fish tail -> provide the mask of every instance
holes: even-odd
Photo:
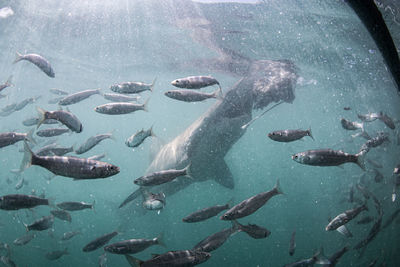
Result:
[[[277,194],[284,194],[284,193],[281,188],[280,185],[279,179],[278,178],[274,188],[277,192]]]
[[[315,140],[312,134],[311,125],[307,131],[309,137],[311,137],[315,142]]]
[[[95,206],[96,201],[94,199],[93,202],[91,206],[91,208],[94,212],[95,213],[96,213]]]
[[[223,96],[222,89],[219,85],[219,87],[213,94],[215,98],[219,100],[223,100],[224,97]]]
[[[12,82],[13,75],[10,75],[5,84],[8,86],[12,86],[13,85]]]
[[[153,128],[153,124],[150,129],[150,136],[155,137],[156,137],[158,136],[154,133]]]
[[[315,262],[316,264],[325,265],[329,265],[331,262],[329,260],[324,254],[323,248],[321,246],[320,250],[315,253],[313,257],[316,261]]]
[[[125,254],[125,257],[128,262],[131,265],[129,266],[135,267],[139,267],[144,263],[143,261],[132,256],[127,254]]]
[[[150,87],[150,90],[152,93],[157,79],[157,77],[155,77]]]
[[[164,242],[164,234],[163,232],[159,234],[156,238],[156,240],[157,244],[165,248],[166,248],[166,246]]]
[[[39,114],[39,121],[37,125],[37,128],[39,128],[42,123],[46,120],[46,115],[47,111],[39,107],[37,107],[37,110]]]
[[[356,157],[356,161],[355,163],[364,171],[366,170],[365,165],[365,160],[364,162],[365,154],[368,152],[365,150],[361,149],[361,151],[355,155]]]
[[[16,57],[14,61],[13,62],[14,65],[16,63],[23,59],[23,55],[18,52],[16,52]]]
[[[231,221],[232,227],[232,232],[238,232],[242,231],[242,226],[238,221],[234,219],[234,220]]]
[[[21,163],[20,170],[21,172],[28,168],[32,165],[32,159],[35,155],[29,147],[27,143],[24,140],[24,151],[25,151],[23,159]]]
[[[151,98],[148,98],[143,105],[143,110],[146,112],[148,112],[148,103],[150,99]]]
[[[186,176],[191,179],[194,179],[192,175],[191,168],[191,164],[190,162],[184,170],[185,172],[185,176]]]
[[[31,129],[27,134],[25,139],[30,142],[34,144],[38,144],[37,143],[33,137],[34,129]]]

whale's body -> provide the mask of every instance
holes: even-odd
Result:
[[[230,189],[234,188],[234,178],[223,158],[227,153],[246,131],[241,127],[252,119],[252,110],[266,107],[269,103],[278,101],[292,102],[294,98],[294,88],[297,78],[296,69],[293,63],[286,61],[259,60],[252,62],[249,66],[247,74],[241,79],[227,92],[222,101],[218,101],[202,116],[195,121],[183,132],[170,142],[161,148],[145,173],[171,169],[182,169],[191,163],[191,176],[195,179],[190,179],[186,177],[179,177],[173,181],[150,189],[154,193],[163,192],[167,197],[183,189],[194,182],[213,179],[221,185]],[[125,200],[121,207],[141,195],[139,188]]]

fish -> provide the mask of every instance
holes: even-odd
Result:
[[[220,88],[218,89],[212,93],[208,93],[182,89],[180,90],[170,90],[165,92],[164,95],[170,98],[181,101],[188,102],[200,102],[211,98],[222,99],[221,93],[221,89]]]
[[[142,176],[134,180],[134,184],[141,186],[150,186],[159,185],[165,183],[170,182],[177,178],[177,177],[184,176],[191,178],[190,165],[191,167],[190,163],[186,168],[179,170],[173,169],[156,172]]]
[[[347,246],[343,247],[343,248],[336,252],[331,256],[328,259],[330,263],[326,265],[321,265],[324,267],[335,267],[341,257],[348,251],[349,251],[349,247]]]
[[[60,219],[64,221],[67,221],[71,223],[72,219],[71,215],[66,211],[64,210],[51,210],[50,213],[55,217]]]
[[[54,216],[50,215],[51,216],[44,216],[39,219],[35,221],[31,224],[30,225],[24,224],[25,227],[27,231],[43,231],[48,229],[52,227],[54,222]]]
[[[364,124],[362,123],[356,122],[352,122],[343,118],[341,118],[341,124],[344,129],[349,130],[355,130],[362,129],[360,130],[364,131]]]
[[[106,100],[109,100],[115,102],[134,102],[139,100],[140,98],[140,96],[128,96],[123,94],[109,93],[104,93],[103,96]]]
[[[220,218],[222,220],[232,220],[244,217],[252,214],[260,208],[267,203],[268,200],[275,196],[283,193],[280,187],[279,180],[277,180],[276,184],[272,190],[265,192],[260,193],[252,197],[245,200],[234,206],[224,213]]]
[[[135,94],[143,92],[148,90],[152,92],[156,81],[156,77],[151,84],[146,84],[142,82],[124,82],[119,84],[111,85],[110,90],[117,93],[130,94]]]
[[[355,223],[360,224],[368,224],[372,222],[373,220],[374,222],[374,217],[370,216],[366,216],[360,219],[360,220]]]
[[[351,110],[351,107],[344,107],[343,109],[347,111]]]
[[[46,253],[45,257],[47,258],[45,259],[52,260],[56,260],[60,258],[64,255],[68,255],[69,254],[67,249],[66,247],[63,251],[59,250],[54,251]]]
[[[360,153],[356,154],[351,154],[344,152],[340,150],[324,149],[320,149],[318,150],[310,150],[292,155],[292,159],[297,162],[302,164],[316,166],[337,166],[341,165],[345,163],[354,163],[358,165],[361,169],[365,170],[364,159],[365,151],[361,151]]]
[[[13,63],[15,64],[16,63],[22,60],[25,60],[30,62],[37,66],[40,69],[48,76],[52,78],[56,77],[55,76],[54,70],[48,60],[43,57],[43,56],[36,54],[27,54],[23,55],[17,52],[16,54],[16,58]]]
[[[18,238],[13,241],[13,244],[17,246],[22,246],[27,244],[33,239],[36,237],[36,234],[35,234],[29,233],[31,234],[27,234]]]
[[[386,113],[380,112],[380,117],[378,119],[382,121],[386,126],[393,130],[395,129],[395,124],[392,118],[387,115]]]
[[[89,160],[75,157],[57,156],[39,156],[32,152],[26,143],[24,143],[25,155],[23,160],[21,164],[21,170],[24,170],[32,165],[36,165],[45,168],[51,172],[56,175],[77,179],[91,179],[106,178],[118,174],[120,170],[117,166],[104,162],[93,160]]]
[[[259,226],[255,224],[251,224],[243,225],[234,220],[234,224],[237,224],[236,228],[237,226],[238,231],[243,232],[247,233],[246,234],[254,239],[260,239],[267,238],[271,233],[269,230],[263,227]]]
[[[90,252],[96,250],[101,247],[102,247],[108,243],[111,239],[115,237],[118,233],[117,231],[113,231],[115,232],[108,233],[97,238],[85,245],[82,250],[84,252]],[[106,248],[103,249],[106,251]]]
[[[54,119],[60,122],[66,126],[73,131],[78,133],[82,132],[83,129],[82,124],[77,117],[73,114],[67,111],[60,110],[54,111],[47,111],[37,107],[37,108],[39,115],[39,121],[37,125],[38,129],[42,123],[46,120],[50,119]]]
[[[161,192],[157,194],[151,193],[152,192],[143,191],[143,202],[142,204],[145,209],[150,210],[159,210],[163,209],[166,204],[165,196],[166,195]]]
[[[48,104],[58,104],[60,100],[61,102],[61,100],[65,98],[63,97],[56,97],[58,98],[53,98],[48,100]]]
[[[75,236],[79,234],[83,234],[79,231],[72,231],[68,232],[65,232],[61,238],[62,241],[65,241],[69,240]]]
[[[366,114],[357,114],[357,117],[363,121],[364,122],[371,122],[377,120],[380,116],[380,114],[378,113],[370,113]]]
[[[36,151],[35,154],[39,156],[62,156],[68,153],[73,151],[73,147],[61,147],[54,143],[45,146]]]
[[[31,195],[16,194],[13,194],[9,195],[5,195],[0,197],[0,209],[5,210],[11,210],[28,209],[33,208],[37,206],[44,205],[49,205],[49,200],[47,199],[38,197]]]
[[[4,84],[0,84],[0,92],[7,88],[8,87],[9,87],[13,85],[12,82],[13,75],[10,75],[6,82]]]
[[[375,174],[374,179],[376,183],[380,183],[381,182],[384,180],[384,177],[382,173],[375,169],[373,169],[373,170]]]
[[[104,134],[100,134],[93,136],[89,138],[80,146],[74,151],[77,155],[82,154],[90,150],[102,141],[106,139],[110,139],[110,138],[115,140],[112,133],[106,133]]]
[[[30,126],[37,125],[39,123],[40,119],[41,118],[35,117],[31,117],[29,118],[24,120],[22,123],[24,126]],[[60,123],[56,120],[50,119],[43,121],[43,124],[57,124]]]
[[[125,240],[114,243],[111,244],[104,247],[104,251],[114,254],[133,254],[138,253],[146,249],[151,246],[155,245],[159,245],[165,247],[165,245],[163,242],[163,236],[161,233],[159,236],[152,239],[133,239]]]
[[[387,133],[382,132],[378,132],[377,136],[374,137],[370,139],[365,143],[362,145],[360,151],[365,151],[367,152],[371,149],[369,148],[374,148],[379,146],[386,142],[390,142],[389,138],[389,134]]]
[[[146,130],[142,129],[142,130],[137,132],[128,138],[127,138],[125,142],[126,146],[131,147],[137,147],[142,144],[147,137],[155,137],[155,135],[152,129],[153,127],[149,128],[151,129]]]
[[[239,229],[237,224],[232,224],[234,225],[230,228],[223,229],[223,230],[213,234],[209,236],[202,240],[194,246],[193,250],[197,250],[207,252],[211,252],[215,250],[221,246],[227,241],[229,237],[238,231]]]
[[[298,129],[294,130],[282,130],[274,131],[268,134],[267,136],[271,139],[275,141],[282,142],[290,142],[298,140],[306,136],[312,137],[310,138],[314,140],[314,139],[312,135],[311,128],[307,130]]]
[[[99,160],[105,157],[106,155],[104,152],[103,154],[95,155],[91,157],[90,157],[86,159],[93,160]]]
[[[289,255],[292,256],[294,255],[296,247],[295,237],[296,235],[296,231],[295,229],[292,233],[291,238],[289,244]]]
[[[99,256],[99,267],[106,267],[107,265],[107,254],[104,252],[103,254]]]
[[[66,95],[70,94],[66,91],[60,89],[54,88],[48,90],[53,94],[58,95]]]
[[[202,209],[194,212],[188,215],[182,219],[183,222],[190,223],[198,222],[206,220],[217,215],[221,212],[230,208],[232,204],[230,202],[224,205],[217,205],[205,208]]]
[[[83,100],[88,98],[93,95],[97,94],[101,94],[101,90],[99,89],[95,89],[91,90],[86,90],[71,94],[66,96],[57,103],[62,106],[74,104],[82,101]]]
[[[18,111],[23,109],[23,108],[29,104],[31,104],[37,101],[41,96],[37,96],[39,97],[31,97],[24,100],[16,104],[15,109],[14,107],[14,111]]]
[[[71,131],[70,129],[60,128],[47,128],[49,129],[40,130],[36,132],[36,136],[37,135],[41,137],[52,137],[61,135],[65,133],[67,133]]]
[[[4,256],[1,256],[0,259],[3,264],[8,267],[17,267],[16,263],[12,260],[11,259],[8,255]]]
[[[202,263],[208,260],[211,256],[211,254],[203,251],[191,250],[181,250],[177,251],[171,251],[154,257],[149,260],[145,261],[140,260],[131,256],[132,255],[124,254],[130,266],[135,267],[143,267],[160,266],[177,267],[181,267],[183,266],[188,267],[197,265]]]
[[[147,102],[143,104],[139,104],[124,102],[119,102],[115,103],[111,103],[105,104],[95,107],[95,111],[102,114],[113,115],[118,115],[132,113],[136,111],[142,110],[147,112],[148,111],[147,106]]]
[[[214,78],[211,76],[188,76],[190,77],[180,78],[175,80],[171,82],[171,85],[175,86],[175,87],[191,89],[198,89],[214,85],[218,85],[220,88],[220,83]]]
[[[368,208],[365,203],[364,205],[360,206],[350,210],[346,210],[345,212],[340,214],[337,216],[326,226],[325,230],[328,231],[336,230],[336,229],[345,224],[356,217],[359,213],[365,210],[368,210]]]
[[[61,209],[69,211],[77,211],[85,209],[94,209],[94,206],[95,202],[91,203],[93,204],[82,202],[61,202],[63,203],[58,203],[56,206]]]
[[[27,133],[8,132],[0,133],[0,148],[8,146],[16,143],[22,141],[27,141],[32,143],[36,143],[36,142],[33,138],[32,133],[33,135],[33,130],[31,130]]]
[[[318,251],[310,258],[306,259],[305,259],[288,264],[284,265],[284,267],[301,267],[314,266],[314,264],[316,264],[329,265],[330,263],[329,259],[324,255],[322,249]]]
[[[1,111],[4,112],[13,111],[15,108],[17,104],[18,103],[12,103],[10,104],[9,104],[2,108]]]

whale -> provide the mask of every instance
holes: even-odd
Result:
[[[146,171],[148,173],[171,169],[182,169],[190,164],[191,178],[180,177],[168,183],[152,187],[147,189],[153,193],[164,193],[167,197],[184,189],[193,183],[202,181],[213,180],[222,186],[231,189],[235,188],[235,180],[224,158],[228,152],[245,133],[246,129],[245,125],[252,120],[253,111],[265,108],[272,103],[292,103],[296,97],[294,91],[298,77],[298,70],[294,63],[288,60],[255,60],[249,64],[247,71],[225,94],[222,100],[217,102],[180,134],[161,148],[152,161]],[[135,200],[140,202],[142,189],[138,188],[124,200],[120,208]]]

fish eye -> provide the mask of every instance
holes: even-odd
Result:
[[[297,159],[299,157],[296,155],[294,155],[294,158]]]

